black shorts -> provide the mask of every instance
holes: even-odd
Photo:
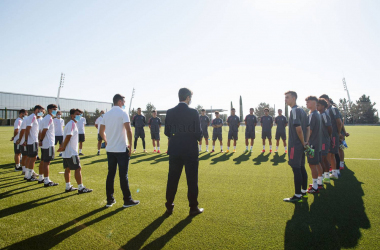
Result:
[[[272,139],[272,132],[270,131],[262,131],[262,139]]]
[[[286,140],[286,132],[284,131],[276,131],[276,134],[275,139],[278,140],[283,139],[281,140]]]
[[[79,138],[78,136],[79,140],[79,142],[84,142],[85,140],[85,134],[79,134]]]
[[[228,140],[235,139],[233,140],[238,140],[238,132],[236,131],[229,131],[228,134]]]
[[[202,137],[200,138],[204,138],[208,139],[209,137],[208,131],[206,130],[202,130]]]
[[[20,145],[20,148],[22,156],[26,156],[24,157],[28,156],[27,150],[27,146],[24,146]]]
[[[303,147],[302,146],[297,148],[293,147],[289,148],[288,153],[288,159],[289,159],[288,163],[291,167],[296,168],[300,168],[305,165],[305,155]]]
[[[330,143],[322,143],[322,148],[321,155],[323,156],[327,156],[329,152],[330,148]]]
[[[246,131],[245,134],[245,138],[248,139],[255,139],[255,131]]]
[[[311,159],[308,155],[307,159],[308,157],[308,163],[311,165],[318,165],[321,161],[322,156],[322,152],[321,151],[317,152],[315,150],[314,155],[313,159],[312,157]]]
[[[36,142],[32,144],[28,144],[27,147],[27,153],[28,157],[34,158],[35,157],[38,155],[38,143]]]
[[[140,138],[138,137],[142,138],[145,138],[145,132],[143,127],[139,128],[140,127],[135,127],[135,131],[134,138]]]
[[[100,135],[99,133],[98,136],[98,141],[102,141],[103,140],[101,136]]]
[[[340,145],[339,138],[338,134],[334,134],[331,141],[329,153],[336,154],[340,153],[339,152],[339,147]]]
[[[55,147],[53,146],[46,149],[42,149],[41,147],[41,160],[45,162],[49,162],[53,160],[54,160],[55,156]]]
[[[151,139],[154,140],[160,140],[160,134],[158,133],[151,133]]]
[[[14,143],[14,154],[20,154],[21,152],[21,148],[21,147],[23,147],[18,144]]]
[[[72,157],[68,158],[63,158],[63,165],[64,169],[69,168],[71,170],[75,170],[81,168],[79,156],[77,155],[73,155]]]
[[[55,136],[55,144],[56,146],[58,142],[60,146],[61,145],[63,141],[63,136]]]
[[[218,139],[218,140],[222,141],[222,133],[216,134],[217,133],[213,133],[212,140],[215,141]]]

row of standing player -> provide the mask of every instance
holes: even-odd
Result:
[[[47,115],[43,117],[45,110],[42,106],[36,105],[33,110],[33,113],[28,116],[27,110],[20,110],[19,115],[14,124],[14,136],[11,138],[14,143],[15,163],[16,161],[15,171],[22,171],[25,180],[29,182],[38,181],[39,184],[44,184],[44,187],[50,187],[59,185],[49,179],[49,169],[50,163],[55,157],[55,146],[59,141],[60,145],[58,151],[63,159],[64,174],[66,185],[65,191],[69,192],[77,190],[79,194],[92,192],[92,190],[85,187],[82,181],[81,167],[78,153],[79,133],[77,123],[81,122],[83,111],[76,109],[70,110],[70,120],[65,126],[63,131],[64,123],[61,114],[55,104],[51,104],[47,106]],[[38,175],[34,172],[35,162],[36,162],[39,148],[41,148],[41,158]],[[71,174],[71,170],[75,170],[75,178],[79,188],[75,188],[70,184]]]

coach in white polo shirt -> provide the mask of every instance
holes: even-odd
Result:
[[[108,161],[108,173],[106,183],[106,188],[107,202],[106,207],[110,207],[117,202],[114,198],[114,181],[118,164],[119,168],[119,173],[121,190],[122,190],[124,198],[124,203],[123,207],[128,207],[138,205],[139,201],[132,200],[128,179],[128,169],[131,152],[132,134],[129,117],[125,110],[125,97],[117,93],[112,100],[114,105],[111,110],[104,114],[103,118],[100,124],[99,134],[106,144],[107,157]],[[126,142],[128,137],[128,143]]]

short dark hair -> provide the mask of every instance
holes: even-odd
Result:
[[[105,111],[103,110],[99,111],[105,113]]]
[[[123,100],[125,97],[123,95],[119,94],[115,94],[113,98],[113,104],[116,105],[119,100]]]
[[[309,96],[304,100],[307,101],[314,101],[318,102],[318,98],[315,96]]]
[[[235,108],[231,108],[231,111],[235,111]]]
[[[254,108],[250,108],[250,110],[254,110]]]
[[[19,114],[25,114],[26,112],[26,110],[25,109],[21,109],[19,112]]]
[[[74,108],[72,109],[70,109],[70,115],[76,114],[74,113],[78,110]]]
[[[55,104],[49,104],[47,107],[47,109],[50,109],[57,108],[57,105]]]
[[[44,108],[40,105],[36,105],[33,110],[36,111],[38,109],[42,109]]]
[[[318,98],[322,98],[328,100],[330,99],[328,95],[327,94],[323,94]]]
[[[202,112],[206,110],[205,109],[201,109]]]
[[[141,109],[140,110],[142,109],[139,107],[138,106],[137,110]]]
[[[269,113],[269,108],[265,108],[264,111],[268,111]]]
[[[84,112],[80,109],[75,109],[79,112],[82,113]]]
[[[186,88],[181,88],[178,93],[179,100],[180,102],[185,101],[188,96],[191,98],[193,94],[193,93],[190,89]]]
[[[330,98],[329,100],[330,104],[334,105],[336,103]]]
[[[319,98],[318,100],[318,104],[320,104],[324,106],[326,109],[328,106],[327,101],[323,98]]]
[[[295,97],[296,100],[298,97],[296,92],[294,91],[288,91],[284,93],[286,94],[285,95],[289,94],[294,97]]]
[[[282,109],[279,109],[277,110],[282,112]]]
[[[156,112],[156,110],[152,110],[152,114],[154,112]]]
[[[215,111],[215,114],[219,114],[219,112],[217,111]]]

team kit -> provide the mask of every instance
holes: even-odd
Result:
[[[272,127],[276,123],[276,130],[275,134],[276,146],[275,152],[278,152],[280,141],[282,141],[285,151],[288,155],[288,163],[292,168],[294,175],[295,195],[289,198],[284,198],[285,202],[299,202],[308,197],[308,193],[315,194],[324,189],[324,183],[330,183],[331,179],[337,180],[340,176],[340,170],[344,169],[344,150],[347,146],[344,138],[350,135],[345,130],[340,111],[326,93],[320,97],[310,96],[305,99],[307,108],[311,111],[307,114],[297,103],[297,93],[289,90],[285,95],[285,102],[291,108],[289,119],[282,115],[282,110],[278,109],[278,115],[274,119],[269,114],[269,108],[264,109],[264,114],[260,119],[262,130],[262,153],[266,152],[265,145],[267,139],[269,143],[269,153],[272,153]],[[28,115],[28,111],[23,109],[19,111],[19,116],[14,123],[14,133],[11,139],[14,143],[14,149],[15,171],[22,171],[25,180],[29,182],[36,181],[46,187],[51,187],[59,185],[49,178],[49,170],[50,162],[55,159],[56,145],[60,144],[57,151],[63,160],[64,175],[66,184],[65,192],[76,191],[81,194],[94,191],[84,186],[82,178],[80,159],[85,138],[85,130],[86,120],[83,116],[83,111],[79,109],[70,109],[70,120],[66,125],[56,104],[49,104],[46,109],[39,105],[34,106],[32,113]],[[144,152],[146,151],[144,126],[148,125],[150,130],[154,153],[160,153],[160,136],[161,120],[154,109],[151,117],[147,123],[140,107],[130,123],[135,127],[133,153],[136,153],[138,139],[141,138]],[[199,143],[199,152],[201,152],[203,138],[206,145],[206,152],[208,152],[208,126],[212,127],[212,152],[215,152],[215,144],[218,140],[220,144],[220,152],[224,153],[223,148],[222,126],[224,122],[220,117],[219,112],[215,112],[215,119],[210,120],[203,108],[200,117],[200,126],[202,130],[202,137]],[[245,152],[252,152],[258,119],[254,114],[254,110],[252,107],[244,120],[245,124]],[[226,153],[230,153],[231,139],[233,142],[233,152],[236,152],[240,120],[232,107],[231,114],[227,119],[227,124],[229,128]],[[98,130],[98,154],[99,156],[103,140],[99,133],[105,111],[101,111],[95,122],[95,126]],[[308,186],[308,178],[305,166],[306,158],[310,167],[312,176],[312,183]],[[41,154],[38,175],[34,170],[40,148]],[[75,170],[75,178],[78,188],[71,185],[71,170]],[[286,132],[288,126],[288,139]]]

